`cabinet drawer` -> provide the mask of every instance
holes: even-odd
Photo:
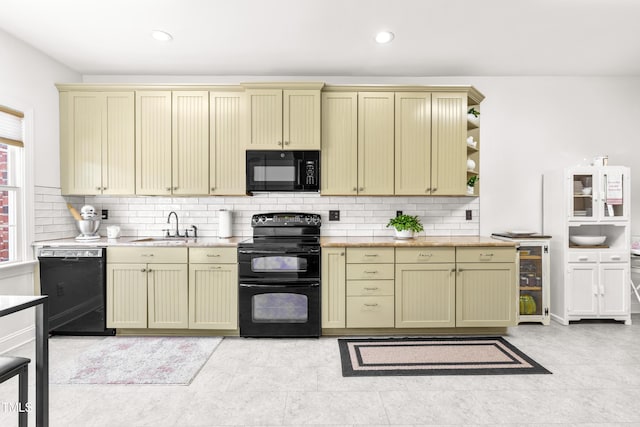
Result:
[[[351,280],[347,282],[347,296],[394,296],[394,280],[374,280],[370,281],[366,280]]]
[[[568,262],[597,262],[599,259],[598,252],[570,251],[568,254]]]
[[[628,262],[630,258],[629,254],[625,252],[601,252],[599,258],[600,262]]]
[[[237,248],[219,247],[214,247],[212,248],[189,248],[189,263],[237,263]]]
[[[455,247],[435,248],[423,247],[425,248],[396,248],[396,263],[451,263],[455,262]]]
[[[347,248],[347,263],[394,263],[394,248],[370,248]]]
[[[128,247],[107,247],[107,259],[108,263],[175,263],[179,264],[188,262],[188,252],[187,248],[158,248],[148,247],[144,248]]]
[[[472,262],[476,263],[481,262],[516,262],[516,252],[515,247],[511,248],[505,247],[465,247],[456,249],[456,262]]]
[[[349,328],[359,328],[394,327],[394,296],[354,296],[352,297],[347,297],[347,311],[346,326]]]
[[[347,280],[394,280],[394,264],[347,264]]]

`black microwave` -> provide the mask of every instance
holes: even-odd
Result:
[[[320,166],[319,162],[320,152],[316,151],[246,150],[246,188],[247,194],[264,191],[285,192],[319,192],[319,172]]]

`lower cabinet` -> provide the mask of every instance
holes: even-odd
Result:
[[[188,291],[187,248],[153,248],[109,247],[107,251],[107,296],[106,301],[107,327],[116,328],[186,328],[188,324]]]
[[[461,327],[471,326],[484,327],[513,326],[517,324],[518,308],[517,303],[518,299],[516,283],[516,255],[515,248],[457,248],[456,306],[456,326]]]
[[[435,247],[389,248],[351,247],[347,248],[323,248],[322,271],[322,328],[435,328],[468,327],[501,327],[517,325],[518,302],[516,274],[517,253],[514,247]]]
[[[569,263],[567,279],[568,314],[574,318],[585,317],[608,317],[623,316],[628,314],[630,292],[627,280],[629,276],[629,263],[604,263],[600,264],[595,263]]]
[[[237,250],[233,248],[189,248],[189,315],[188,328],[193,329],[207,329],[234,330],[238,328],[238,279]]]
[[[451,327],[456,327],[455,306],[456,287],[455,276],[455,248],[396,248],[395,297],[395,327],[402,328]]]

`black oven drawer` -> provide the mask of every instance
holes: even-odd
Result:
[[[300,282],[286,282],[264,283],[252,281],[241,281],[239,285],[239,312],[240,336],[249,337],[319,337],[321,332],[320,321],[320,281]]]

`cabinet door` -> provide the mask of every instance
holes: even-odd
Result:
[[[283,113],[283,94],[281,89],[253,89],[247,91],[248,102],[249,106],[248,110],[249,142],[248,149],[258,150],[283,149],[283,129],[282,125]]]
[[[147,268],[148,280],[148,328],[188,328],[188,271],[187,264],[149,264]]]
[[[381,92],[360,92],[358,96],[358,195],[393,195],[394,191],[394,94]]]
[[[172,96],[172,148],[171,152],[172,160],[172,193],[176,195],[202,195],[209,194],[209,93],[205,91],[173,91]]]
[[[136,195],[170,195],[172,186],[171,179],[171,151],[172,147],[171,114],[172,95],[170,91],[136,92]]]
[[[411,93],[395,93],[395,195],[427,195],[431,193],[431,93],[409,92]]]
[[[597,216],[604,221],[628,221],[630,208],[629,169],[625,167],[613,167],[603,167],[599,169],[597,187],[592,188],[598,201],[597,206],[598,213]]]
[[[397,264],[395,279],[395,328],[442,327],[455,327],[456,323],[455,312],[455,264]]]
[[[106,319],[107,327],[112,328],[147,328],[147,279],[146,264],[107,264],[107,291],[105,308],[106,312]]]
[[[599,314],[604,317],[629,314],[630,310],[630,293],[629,284],[630,276],[629,265],[625,263],[613,263],[611,264],[601,264],[599,274],[599,291],[600,295],[599,302]]]
[[[283,148],[287,149],[314,150],[320,150],[320,108],[321,106],[319,90],[283,90]]]
[[[61,112],[61,139],[60,143],[61,151],[61,185],[63,194],[95,195],[101,193],[101,165],[103,135],[104,94],[100,93],[82,92],[70,92],[60,94]]]
[[[321,162],[321,194],[326,195],[357,195],[357,184],[358,176],[357,172],[358,156],[357,143],[358,119],[357,110],[358,97],[357,93],[338,93],[324,92],[322,96],[322,139]]]
[[[467,151],[466,146],[467,130],[466,125],[467,95],[463,93],[432,93],[432,135],[431,148],[432,152],[431,195],[466,195],[466,169]]]
[[[245,172],[245,151],[243,134],[244,112],[244,97],[243,93],[225,92],[210,92],[210,158],[209,163],[210,172],[209,182],[211,195],[246,195]]]
[[[322,300],[322,328],[345,328],[346,302],[346,284],[345,255],[345,248],[323,248],[322,253],[322,277],[321,284],[322,288],[321,292]]]
[[[238,273],[237,264],[189,264],[189,329],[210,329],[233,330],[238,329]]]
[[[117,93],[105,93],[104,119],[103,130],[102,163],[102,194],[111,195],[135,195],[135,119],[134,92],[119,92]]]
[[[517,299],[516,290],[517,285],[515,274],[516,268],[515,263],[457,263],[456,299],[456,327],[466,326],[495,327],[513,326],[517,324],[517,318],[518,308],[516,304]]]
[[[598,311],[597,301],[598,293],[598,267],[596,263],[586,263],[582,264],[568,264],[567,290],[568,306],[567,310],[569,315],[596,315]]]

